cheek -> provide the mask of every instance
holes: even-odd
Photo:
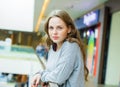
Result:
[[[52,34],[51,33],[51,32],[48,31],[48,34],[51,39]]]
[[[51,33],[48,29],[48,33],[50,37]]]
[[[61,35],[59,36],[66,37],[67,37],[67,32],[61,32]]]

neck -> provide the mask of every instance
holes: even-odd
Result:
[[[57,49],[58,51],[61,47],[63,43],[59,43],[61,44],[57,44]]]
[[[56,51],[60,49],[63,43],[54,43],[53,46],[53,50]]]

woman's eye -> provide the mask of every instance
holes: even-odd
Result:
[[[61,27],[57,27],[58,30],[64,29]]]
[[[49,30],[53,30],[53,27],[49,27]]]

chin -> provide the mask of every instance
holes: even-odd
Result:
[[[55,43],[59,43],[61,41],[55,40],[52,41]]]
[[[58,43],[58,41],[53,41],[54,43]]]

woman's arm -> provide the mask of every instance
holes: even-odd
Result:
[[[50,72],[46,71],[42,72],[41,76],[41,80],[44,82],[52,82],[56,83],[60,85],[64,83],[70,76],[74,69],[75,62],[76,60],[76,56],[78,55],[76,55],[78,51],[79,47],[76,43],[70,43],[68,42],[63,48],[61,54],[61,55],[57,64],[56,68],[52,71]]]

